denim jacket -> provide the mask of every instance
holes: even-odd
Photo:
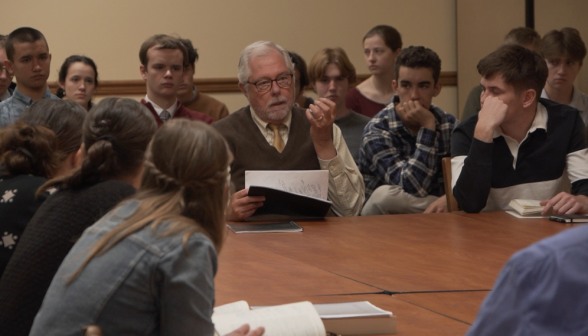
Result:
[[[214,303],[214,276],[217,270],[217,255],[214,245],[205,235],[198,233],[191,235],[185,248],[182,242],[182,234],[163,237],[152,230],[150,225],[128,236],[102,255],[94,257],[71,284],[66,285],[66,281],[78,269],[95,242],[133,213],[139,205],[139,201],[131,201],[115,209],[85,231],[63,262],[53,280],[34,322],[30,335],[80,335],[83,327],[91,324],[98,325],[106,335],[214,335],[214,326],[211,319]],[[157,231],[164,230],[167,224],[160,225]]]

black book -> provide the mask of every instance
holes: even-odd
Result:
[[[317,219],[324,218],[329,211],[332,205],[330,201],[289,192],[268,187],[256,186],[250,186],[247,196],[264,196],[265,200],[263,206],[257,209],[255,213],[247,219],[255,221],[260,220],[273,220],[286,219],[290,220],[297,219]]]

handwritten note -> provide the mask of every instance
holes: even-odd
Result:
[[[329,178],[327,170],[312,170],[308,171],[245,171],[245,189],[253,185],[273,188],[326,200],[328,195],[328,180]]]

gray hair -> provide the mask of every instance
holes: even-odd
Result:
[[[241,84],[246,85],[250,74],[250,69],[249,64],[250,60],[256,57],[261,56],[267,55],[271,50],[276,50],[281,53],[289,70],[294,74],[294,66],[288,53],[285,49],[278,45],[270,41],[258,41],[251,44],[245,48],[242,52],[239,60],[238,71],[238,79]]]

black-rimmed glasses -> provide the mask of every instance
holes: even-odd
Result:
[[[273,79],[262,79],[255,82],[246,82],[249,84],[253,84],[260,93],[266,92],[270,90],[272,86],[272,82],[275,81],[277,85],[281,88],[288,88],[292,84],[293,80],[293,74],[285,74]]]

